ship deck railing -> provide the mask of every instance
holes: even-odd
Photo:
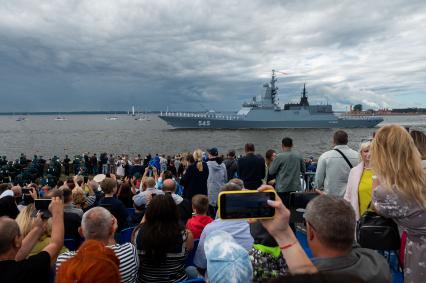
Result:
[[[201,113],[181,112],[161,112],[159,117],[170,117],[191,118],[203,118],[207,119],[224,120],[242,120],[244,117],[241,115],[232,114],[208,113]]]
[[[382,119],[382,117],[381,116],[377,116],[361,115],[357,116],[347,115],[346,115],[339,116],[339,119],[348,120],[373,120]]]

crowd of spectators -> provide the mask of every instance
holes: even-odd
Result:
[[[383,216],[393,219],[406,239],[399,252],[405,255],[403,266],[405,282],[423,282],[426,275],[426,136],[420,131],[409,131],[397,125],[388,125],[379,129],[373,138],[361,144],[357,152],[347,145],[349,138],[346,132],[341,130],[335,132],[332,140],[333,148],[320,156],[316,165],[311,158],[304,160],[288,136],[281,140],[281,150],[268,150],[264,156],[256,153],[254,143],[245,144],[245,155],[238,158],[234,150],[229,151],[226,156],[220,155],[217,148],[177,154],[173,158],[160,155],[130,158],[126,155],[115,156],[107,153],[77,156],[72,162],[67,155],[61,162],[56,156],[48,162],[39,157],[27,161],[25,155],[11,163],[4,157],[0,166],[14,169],[1,171],[0,199],[0,282],[180,282],[191,279],[213,282],[392,282],[392,272],[382,252],[360,247],[356,239],[357,220],[367,211],[374,211]],[[275,217],[256,221],[240,219],[226,220],[217,217],[218,193],[226,191],[257,190],[261,191],[274,189],[278,196],[275,201],[269,200],[267,204],[275,209]],[[292,194],[312,189],[303,178],[308,168],[316,168],[314,190],[317,196],[304,207],[303,222],[296,226],[290,212]],[[42,199],[51,199],[48,209],[36,208]],[[299,241],[298,233],[306,234],[307,246]],[[126,230],[131,232],[129,237],[123,241]],[[74,246],[66,245],[70,239]]]

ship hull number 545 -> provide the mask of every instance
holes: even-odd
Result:
[[[199,120],[198,122],[198,126],[203,127],[210,126],[211,124],[209,120]]]

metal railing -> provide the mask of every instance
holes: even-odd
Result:
[[[174,117],[195,118],[204,118],[208,119],[225,120],[242,120],[244,116],[240,115],[230,114],[202,113],[181,112],[161,112],[159,117]]]
[[[314,186],[315,174],[317,173],[313,172],[305,172],[304,176],[301,176],[302,179],[303,177],[303,184],[304,182],[303,190],[306,191],[311,191],[314,189],[315,185]]]
[[[371,120],[384,119],[380,116],[358,116],[345,115],[337,117],[342,120]]]

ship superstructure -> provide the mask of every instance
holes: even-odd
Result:
[[[242,108],[235,114],[228,114],[211,111],[204,113],[170,112],[163,112],[158,116],[174,128],[206,128],[229,129],[254,128],[261,128],[265,129],[272,128],[348,128],[373,127],[383,121],[382,117],[360,116],[337,116],[333,111],[331,105],[309,105],[306,87],[304,84],[299,103],[288,103],[281,107],[278,98],[278,87],[276,87],[277,78],[274,70],[272,70],[272,77],[269,83],[264,84],[265,89],[265,93],[259,100],[254,96],[251,101],[243,103]]]

